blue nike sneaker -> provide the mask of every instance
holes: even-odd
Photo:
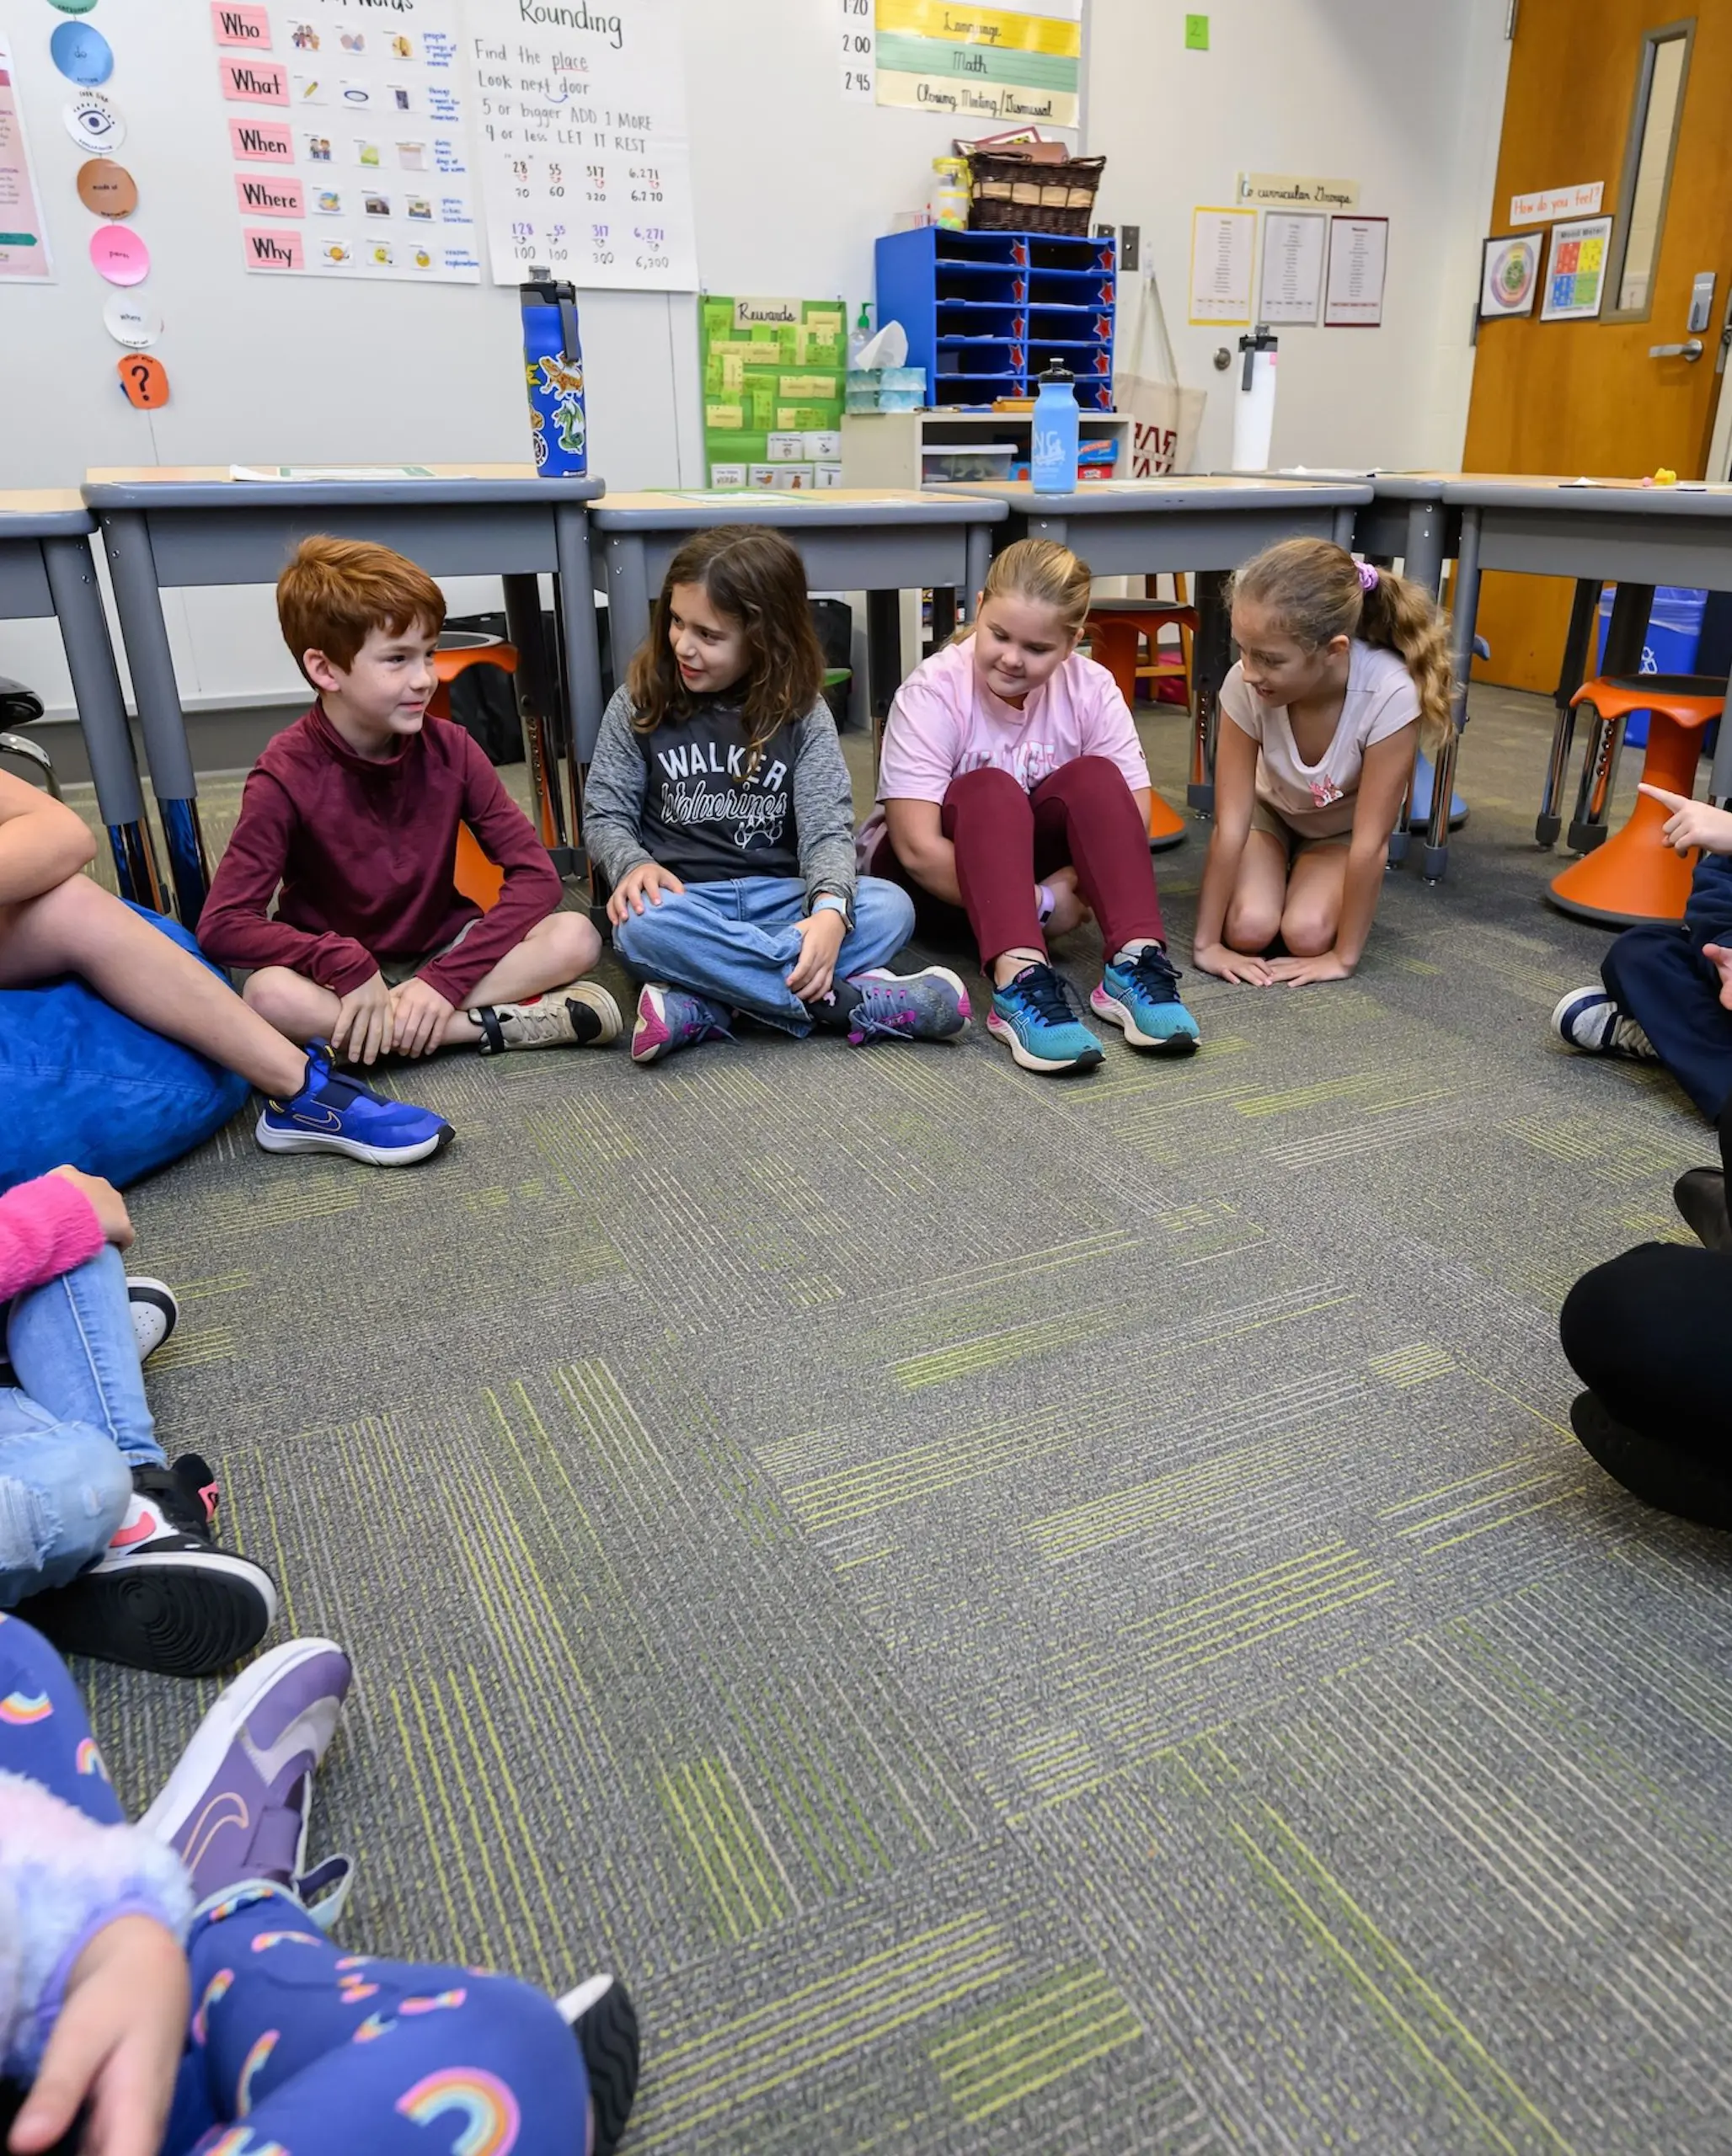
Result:
[[[1093,1034],[1073,1017],[1061,980],[1050,964],[1031,964],[1007,985],[994,991],[986,1022],[987,1030],[1007,1044],[1016,1062],[1030,1070],[1049,1075],[1093,1068],[1103,1060],[1103,1049]]]
[[[1178,985],[1179,975],[1161,946],[1150,942],[1125,966],[1108,963],[1101,984],[1090,994],[1091,1008],[1097,1016],[1122,1027],[1128,1045],[1136,1049],[1171,1055],[1189,1054],[1196,1049],[1200,1038],[1199,1023],[1180,999]]]
[[[308,1067],[303,1088],[290,1100],[268,1098],[255,1129],[255,1140],[261,1149],[277,1153],[336,1152],[382,1167],[407,1166],[447,1147],[456,1135],[446,1121],[426,1110],[372,1092],[352,1077],[334,1070],[326,1043],[314,1041],[307,1048]]]

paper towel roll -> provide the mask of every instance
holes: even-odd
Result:
[[[1276,383],[1277,344],[1274,337],[1261,330],[1255,337],[1240,339],[1243,359],[1234,409],[1232,468],[1237,471],[1267,471],[1270,467]]]

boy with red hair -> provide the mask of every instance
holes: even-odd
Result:
[[[253,969],[243,991],[249,1004],[293,1041],[329,1040],[333,1055],[369,1065],[382,1053],[418,1057],[454,1045],[491,1054],[511,1049],[611,1043],[621,1030],[618,1009],[607,990],[580,979],[600,957],[600,938],[585,915],[559,910],[564,890],[543,846],[466,730],[426,713],[436,683],[431,661],[446,612],[440,587],[412,562],[382,546],[323,536],[306,539],[277,584],[278,614],[287,643],[318,698],[309,712],[269,744],[247,780],[241,812],[198,926],[201,947],[218,964]],[[465,824],[505,877],[497,904],[488,912],[457,891],[453,877],[459,824]]]

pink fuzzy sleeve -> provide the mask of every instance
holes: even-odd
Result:
[[[106,1240],[92,1203],[75,1185],[58,1175],[48,1175],[17,1187],[0,1198],[0,1303],[63,1274],[96,1256]]]

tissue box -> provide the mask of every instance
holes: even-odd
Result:
[[[848,371],[846,379],[846,409],[851,413],[916,410],[922,408],[925,400],[926,371],[922,367],[905,367]]]

